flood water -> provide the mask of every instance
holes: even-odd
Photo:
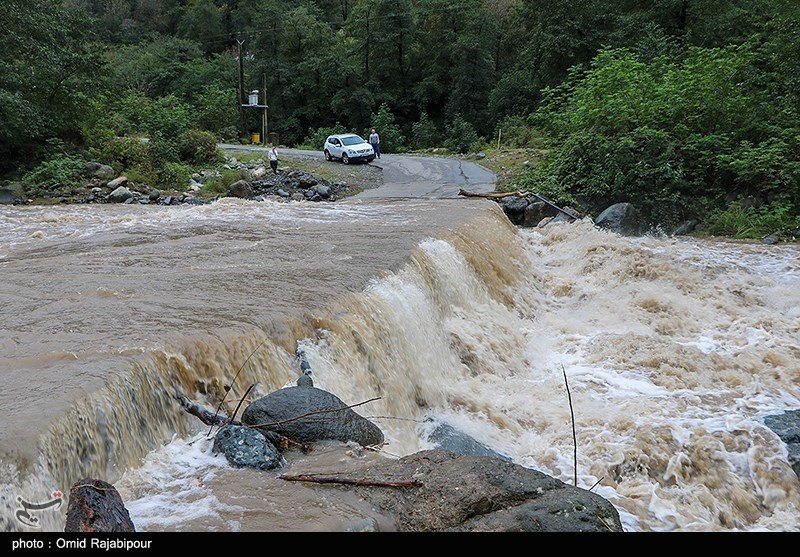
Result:
[[[511,226],[494,202],[483,200],[407,200],[326,204],[255,202],[226,199],[211,205],[174,207],[120,206],[0,207],[0,382],[5,425],[0,435],[0,530],[31,530],[14,516],[20,500],[43,501],[84,477],[106,478],[118,488],[139,531],[338,531],[370,519],[390,530],[386,519],[346,494],[279,480],[280,473],[345,472],[355,460],[400,457],[428,447],[422,423],[426,414],[456,427],[518,463],[599,493],[619,510],[625,531],[800,531],[800,482],[788,463],[786,447],[763,423],[763,416],[800,407],[800,246],[679,238],[625,238],[596,229],[589,221],[524,230]],[[383,429],[388,443],[380,455],[334,442],[308,454],[288,454],[288,468],[270,473],[235,469],[212,451],[207,427],[181,410],[174,397],[176,389],[209,409],[223,403],[229,414],[252,383],[251,399],[293,383],[300,374],[295,350],[305,351],[316,385],[357,407]],[[38,528],[63,531],[63,510],[40,512]]]

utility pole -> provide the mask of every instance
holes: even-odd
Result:
[[[263,146],[267,146],[268,130],[268,121],[267,117],[268,105],[267,99],[266,78],[266,74],[263,74],[263,82],[264,100],[263,123]]]
[[[237,39],[238,49],[239,75],[239,90],[238,94],[239,98],[240,128],[240,134],[241,138],[247,138],[247,127],[246,116],[244,106],[245,102],[244,81],[244,66],[243,51],[242,47],[245,41]]]

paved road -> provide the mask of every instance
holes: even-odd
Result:
[[[475,163],[452,158],[384,154],[370,164],[382,168],[384,183],[381,187],[365,191],[353,197],[364,199],[391,198],[456,198],[460,188],[470,192],[487,193],[495,191],[496,176],[489,170]],[[323,158],[322,152],[292,149],[280,149],[281,156]],[[268,148],[250,145],[224,144],[220,146],[229,151],[264,151]],[[343,164],[333,161],[328,164]]]

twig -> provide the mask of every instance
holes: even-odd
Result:
[[[317,483],[335,483],[348,485],[365,486],[390,487],[420,487],[424,484],[417,480],[392,482],[384,481],[360,480],[330,477],[322,477],[308,474],[310,475],[302,475],[290,476],[282,475],[278,478],[288,481],[301,481]]]
[[[566,372],[562,362],[561,366],[565,381],[566,388],[569,402],[572,426],[573,441],[574,451],[574,485],[577,486],[577,447],[576,434],[574,414],[573,409],[571,395],[568,384]]]
[[[218,415],[224,403],[228,393],[232,388],[239,374],[252,356],[254,355],[257,350],[261,348],[269,339],[269,337],[267,337],[258,345],[251,352],[239,368],[234,376],[230,386],[225,392],[219,404],[215,413],[215,418],[217,414]],[[214,423],[212,424],[207,435],[210,436],[212,432]]]
[[[245,392],[241,398],[234,411],[229,421],[229,423],[233,422],[237,413],[243,402],[246,397],[255,386],[255,384],[251,384],[250,386]]]

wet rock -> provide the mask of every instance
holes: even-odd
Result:
[[[779,236],[775,234],[770,234],[772,235],[767,235],[761,238],[761,240],[760,240],[762,244],[772,245],[776,244],[780,242],[780,238]]]
[[[234,425],[222,427],[216,434],[213,447],[213,451],[223,453],[231,464],[238,467],[248,467],[263,470],[270,470],[284,466],[286,461],[274,445],[267,440],[264,435],[254,428]]]
[[[258,425],[261,430],[275,432],[297,442],[308,443],[324,440],[354,441],[363,446],[379,445],[384,442],[384,434],[374,423],[359,415],[333,394],[312,386],[296,386],[280,389],[252,402],[242,413],[242,423],[254,426]]]
[[[6,188],[2,187],[4,188],[0,188],[0,204],[12,204],[14,200],[13,192],[10,188]]]
[[[617,203],[604,210],[600,214],[594,221],[595,225],[601,228],[623,235],[637,235],[640,231],[640,224],[637,212],[634,206],[629,203]]]
[[[778,436],[787,446],[789,463],[796,475],[800,478],[800,409],[787,411],[782,414],[764,416],[764,421],[765,425],[775,432]]]
[[[509,461],[513,459],[498,452],[456,428],[427,414],[418,428],[419,436],[434,446],[457,454],[477,456],[489,456]]]
[[[392,489],[378,489],[360,486],[353,488],[355,493],[388,517],[399,532],[623,532],[618,511],[611,503],[596,493],[570,485],[543,473],[499,458],[484,456],[466,456],[439,449],[414,453],[405,457],[380,464],[369,463],[362,473],[365,477],[386,477],[398,481],[418,481],[417,486]]]

